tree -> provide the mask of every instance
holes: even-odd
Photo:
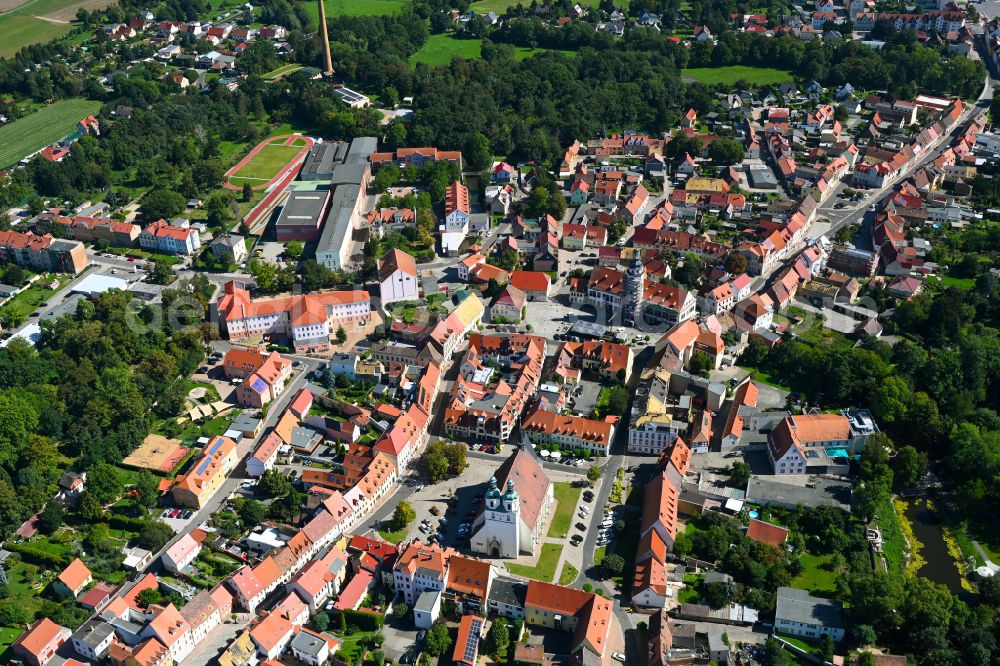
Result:
[[[765,342],[757,338],[751,338],[746,347],[739,357],[738,362],[740,365],[757,368],[761,366],[766,360],[770,353],[770,349]]]
[[[727,606],[733,599],[733,595],[732,584],[721,582],[719,583],[711,583],[702,585],[701,593],[707,604],[713,608],[718,609]]]
[[[55,501],[50,501],[40,515],[38,521],[38,525],[41,531],[46,534],[51,534],[57,531],[62,524],[64,519],[64,511],[61,505]]]
[[[701,142],[693,137],[689,137],[684,131],[677,130],[672,135],[671,139],[664,148],[664,157],[673,161],[682,160],[687,154],[696,157],[701,154],[702,148]]]
[[[725,137],[720,137],[711,142],[708,149],[708,154],[711,160],[715,163],[728,166],[741,162],[744,156],[744,152],[743,145],[736,140]]]
[[[293,240],[287,243],[284,253],[288,258],[297,259],[303,254],[304,246],[302,242]]]
[[[241,505],[239,511],[240,518],[245,528],[250,528],[258,525],[263,522],[266,516],[266,508],[260,501],[253,499],[247,499]]]
[[[241,199],[245,202],[249,202],[253,197],[253,191],[251,185],[245,182],[242,188]]]
[[[154,553],[160,550],[174,535],[173,530],[166,524],[159,522],[154,522],[144,526],[139,533],[136,542],[139,546],[147,549]]]
[[[137,600],[143,607],[147,607],[151,605],[159,604],[163,599],[163,595],[157,587],[144,589],[135,596]]]
[[[424,455],[423,460],[425,473],[432,482],[438,482],[445,479],[448,473],[448,460],[442,451],[429,451]]]
[[[730,481],[736,486],[740,488],[745,488],[749,480],[751,469],[747,463],[742,461],[737,461],[732,463],[728,470],[730,477]]]
[[[329,615],[324,612],[319,612],[312,618],[313,626],[320,632],[325,632],[329,628],[330,620]]]
[[[502,656],[506,654],[507,649],[511,641],[507,621],[503,618],[497,618],[493,623],[485,638],[486,653],[494,657],[495,660],[500,661]]]
[[[290,494],[293,490],[292,485],[288,478],[275,469],[271,469],[266,471],[260,480],[259,486],[268,496],[273,498],[284,497]]]
[[[232,197],[226,190],[212,195],[207,200],[205,204],[205,208],[207,212],[207,217],[206,221],[209,226],[216,227],[224,226],[227,222],[231,222],[234,218],[232,210]]]
[[[411,523],[416,517],[415,511],[408,500],[403,499],[398,502],[394,511],[393,518],[393,526],[395,530],[401,530]]]
[[[896,456],[892,460],[891,466],[893,470],[895,483],[897,488],[908,488],[914,486],[928,469],[928,457],[925,453],[918,451],[912,446],[907,445],[899,449]]]
[[[690,361],[690,370],[692,374],[698,375],[703,377],[707,377],[709,373],[715,367],[707,354],[699,350],[695,350]]]
[[[612,553],[605,556],[600,566],[603,568],[607,575],[612,576],[621,575],[625,566],[624,558],[616,553]]]
[[[347,339],[347,335],[346,331],[342,325],[337,328],[336,334],[336,339],[338,344],[343,345]]]
[[[185,209],[187,201],[185,197],[179,193],[170,190],[154,188],[141,200],[141,208],[147,220],[154,221],[160,219],[168,219],[179,214]]]
[[[736,252],[731,252],[726,259],[725,265],[726,271],[733,275],[737,275],[746,272],[747,262],[746,258],[743,254]]]
[[[254,280],[254,282],[259,289],[266,292],[271,292],[275,290],[277,283],[278,268],[275,264],[258,259],[252,259],[249,263],[248,270]]]
[[[469,137],[462,153],[463,157],[468,168],[474,171],[481,171],[486,169],[491,166],[493,160],[493,156],[488,138],[481,133],[477,132]]]
[[[147,272],[149,282],[159,285],[169,285],[174,281],[175,277],[170,265],[163,262],[155,261],[150,263]]]
[[[791,666],[793,662],[791,655],[783,649],[782,644],[777,640],[773,638],[768,638],[765,644],[762,662],[763,666]]]
[[[144,469],[136,473],[135,479],[136,501],[142,506],[148,509],[156,505],[160,495],[159,490],[159,481],[152,473]]]
[[[398,620],[402,620],[408,616],[409,612],[409,608],[403,602],[397,602],[393,607],[393,613],[394,617]]]
[[[450,636],[446,624],[439,622],[434,624],[428,632],[425,638],[425,648],[426,652],[433,656],[439,656],[444,654],[448,651],[452,644],[452,640]]]
[[[617,415],[619,416],[624,414],[628,404],[629,394],[625,389],[619,386],[614,386],[608,393],[607,407],[604,415]]]
[[[594,465],[589,468],[587,474],[588,481],[595,482],[601,478],[601,471],[598,466]]]
[[[824,661],[828,662],[832,662],[835,648],[833,638],[828,634],[824,634],[820,639],[820,650]]]
[[[118,499],[122,493],[123,485],[114,467],[104,462],[100,462],[90,467],[87,474],[86,492],[92,494],[100,503],[104,504]]]

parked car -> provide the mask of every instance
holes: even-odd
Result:
[[[582,531],[586,531],[586,527],[582,522],[578,522],[575,526],[576,526],[576,528]]]
[[[432,505],[429,511],[432,515],[436,516],[440,515],[440,511],[436,505]]]
[[[613,652],[611,656],[615,660],[624,663],[626,662],[626,658],[625,655],[619,652]]]

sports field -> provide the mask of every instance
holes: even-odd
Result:
[[[36,43],[42,43],[69,33],[72,28],[71,22],[80,7],[90,10],[113,4],[111,0],[29,0],[22,2],[0,0],[0,34],[3,38],[0,42],[0,57],[10,57],[23,47]]]
[[[71,99],[56,102],[11,123],[0,127],[0,168],[12,165],[29,155],[73,132],[79,120],[98,111],[102,103],[83,99]]]
[[[792,80],[792,76],[788,71],[770,68],[743,66],[727,66],[729,67],[683,69],[681,73],[682,77],[690,79],[709,85],[721,84],[732,85],[739,81],[745,81],[750,84],[767,85],[784,83]]]
[[[305,143],[286,145],[282,142],[268,144],[264,146],[244,165],[228,179],[231,184],[242,187],[245,182],[253,186],[265,184],[277,175],[300,151]]]

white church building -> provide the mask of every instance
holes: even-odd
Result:
[[[534,555],[539,551],[544,533],[544,528],[554,500],[553,485],[538,462],[530,452],[521,449],[508,458],[489,482],[483,511],[474,521],[471,548],[474,552],[493,558],[516,558],[522,554]]]

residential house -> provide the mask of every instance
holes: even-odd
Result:
[[[78,556],[59,574],[53,584],[53,588],[59,595],[75,599],[93,580],[92,574]]]
[[[44,616],[31,625],[11,646],[12,653],[30,666],[44,666],[56,655],[56,651],[72,636],[70,630],[55,623]]]

